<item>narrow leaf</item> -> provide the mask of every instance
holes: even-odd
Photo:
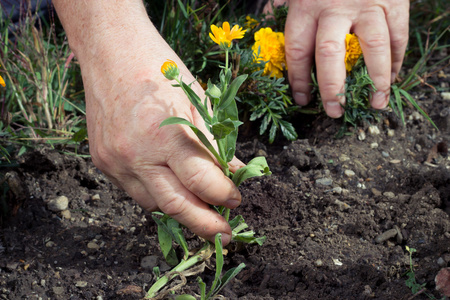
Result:
[[[238,186],[244,181],[250,178],[260,176],[266,175],[270,175],[272,171],[270,171],[266,160],[265,157],[257,157],[253,159],[246,165],[246,166],[237,170],[234,174],[232,178],[232,179],[236,186]]]

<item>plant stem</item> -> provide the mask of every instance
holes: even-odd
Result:
[[[156,281],[148,291],[146,297],[147,298],[151,298],[155,297],[159,290],[165,286],[168,282],[178,275],[179,272],[182,272],[192,267],[198,263],[205,260],[210,257],[214,250],[214,246],[207,242],[204,247],[201,248],[195,255],[188,259],[182,261],[168,273]]]

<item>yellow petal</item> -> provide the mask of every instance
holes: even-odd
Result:
[[[0,76],[0,85],[4,87],[6,86],[4,79]]]

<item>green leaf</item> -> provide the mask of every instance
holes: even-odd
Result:
[[[297,139],[298,136],[295,129],[291,123],[287,121],[283,120],[280,119],[279,122],[280,128],[282,133],[287,139],[292,141]]]
[[[184,295],[179,295],[174,298],[176,300],[195,300],[197,299],[193,296],[188,294],[182,294]]]
[[[223,250],[221,238],[221,233],[217,233],[215,237],[215,241],[216,263],[216,269],[214,281],[213,281],[210,292],[207,294],[206,299],[208,299],[214,295],[216,291],[216,286],[220,288],[221,281],[220,277],[223,267],[224,260],[223,255]]]
[[[260,176],[266,175],[270,175],[272,171],[270,171],[266,160],[265,157],[257,157],[253,159],[246,165],[246,166],[237,170],[232,177],[232,181],[234,182],[236,186],[238,186],[244,181],[250,178]]]
[[[158,227],[157,231],[158,233],[158,240],[163,254],[168,264],[173,265],[178,264],[178,259],[172,245],[173,237],[171,231],[168,227],[165,222],[169,217],[166,215],[159,219],[152,215],[153,220],[157,223]]]
[[[208,124],[212,123],[211,122],[211,118],[206,107],[203,105],[201,100],[197,94],[192,90],[190,86],[181,81],[180,80],[180,85],[183,90],[189,99],[191,103],[192,103],[199,113],[204,121]]]
[[[423,111],[423,110],[411,96],[410,94],[402,89],[399,89],[399,91],[421,114],[437,129],[439,130],[439,129],[431,119],[425,111]]]
[[[84,141],[86,139],[87,135],[87,129],[88,128],[84,127],[79,130],[73,135],[71,140],[78,143]]]
[[[189,251],[187,243],[185,237],[181,228],[179,227],[172,227],[171,229],[174,236],[175,240],[182,248],[184,252],[184,257],[182,258],[186,260],[189,256]]]
[[[217,295],[229,281],[235,277],[241,270],[245,268],[246,265],[243,262],[236,267],[229,270],[225,273],[221,280],[222,281],[221,284],[215,292],[213,296]]]
[[[219,140],[224,138],[231,133],[236,130],[243,123],[240,121],[231,120],[230,118],[227,119],[221,122],[218,122],[212,125],[212,134],[214,135],[214,139]]]
[[[267,239],[265,236],[261,237],[256,237],[254,236],[255,232],[251,230],[252,231],[247,231],[243,233],[241,233],[234,235],[232,240],[237,242],[241,242],[249,244],[253,244],[256,243],[261,246],[266,240]]]
[[[168,125],[180,124],[181,125],[186,125],[190,127],[200,140],[215,157],[220,164],[223,168],[228,168],[227,164],[221,157],[217,152],[203,133],[194,125],[190,122],[182,118],[176,117],[169,117],[162,122],[159,127],[161,128],[162,127]]]
[[[225,109],[230,103],[234,102],[235,98],[236,95],[239,89],[242,84],[246,79],[249,76],[245,74],[246,75],[241,75],[234,79],[232,83],[230,85],[226,90],[223,96],[222,96],[218,106],[216,109],[219,110]]]
[[[200,277],[198,277],[197,280],[199,285],[201,298],[202,300],[205,299],[206,299],[206,285]]]
[[[273,122],[269,132],[269,143],[273,143],[276,135],[277,127],[275,122]]]

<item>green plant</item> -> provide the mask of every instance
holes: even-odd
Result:
[[[177,117],[171,117],[163,121],[159,127],[178,124],[189,126],[222,167],[222,171],[238,186],[246,179],[257,176],[269,175],[270,171],[264,157],[257,157],[253,159],[244,167],[239,169],[233,174],[229,169],[228,163],[233,159],[235,153],[238,128],[242,123],[238,118],[238,111],[235,99],[237,92],[248,75],[241,75],[232,80],[232,69],[229,65],[229,51],[232,46],[232,39],[241,39],[244,33],[236,24],[231,30],[228,22],[224,22],[221,29],[212,24],[210,37],[216,42],[225,54],[225,65],[221,71],[217,85],[208,80],[208,87],[205,93],[212,106],[212,115],[209,108],[207,99],[202,100],[191,88],[189,84],[184,83],[180,77],[178,68],[174,62],[169,60],[162,66],[162,72],[166,78],[177,82],[174,86],[182,89],[203,119],[207,128],[217,143],[217,150],[200,130],[187,120]],[[216,235],[214,245],[207,240],[202,248],[190,257],[186,241],[180,224],[168,215],[156,213],[153,217],[158,226],[158,238],[161,249],[167,261],[171,264],[177,264],[170,272],[157,280],[147,292],[147,297],[152,299],[172,279],[177,276],[184,276],[183,272],[187,271],[197,273],[201,270],[201,263],[209,259],[214,252],[216,256],[216,272],[210,291],[206,294],[206,285],[200,277],[198,281],[200,288],[201,299],[210,299],[219,293],[221,289],[245,267],[244,263],[229,270],[222,276],[223,262],[223,251],[220,233]],[[263,244],[265,237],[256,238],[253,230],[247,230],[248,226],[240,214],[230,221],[230,209],[221,206],[215,208],[218,213],[222,215],[229,224],[232,230],[232,241],[239,242]],[[175,241],[182,249],[184,254],[180,263],[173,247]],[[192,299],[192,296],[182,295],[183,299]]]
[[[2,104],[2,118],[1,135],[3,143],[12,143],[22,146],[21,152],[40,143],[65,145],[70,144],[76,144],[86,138],[85,110],[82,95],[79,91],[80,83],[77,81],[80,73],[79,68],[72,60],[73,56],[64,37],[56,37],[55,23],[45,24],[39,17],[39,11],[33,14],[29,9],[20,19],[18,23],[14,24],[1,13],[0,24],[0,32],[2,36],[0,47],[0,62],[6,84]]]
[[[426,295],[429,299],[437,299],[432,295],[426,292],[426,283],[420,284],[417,281],[415,275],[412,257],[412,254],[417,251],[416,249],[405,246],[405,249],[408,251],[409,255],[409,270],[404,274],[409,278],[405,280],[405,282],[406,286],[412,290],[410,291],[414,294],[412,295],[422,294],[422,293]],[[445,299],[445,297],[441,299]]]

